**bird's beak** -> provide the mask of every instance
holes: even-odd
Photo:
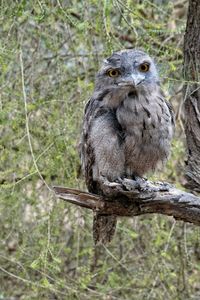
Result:
[[[122,82],[118,83],[118,85],[123,86],[133,86],[135,87],[141,83],[145,78],[145,76],[141,74],[132,74],[124,80]]]
[[[131,74],[132,81],[135,87],[136,86],[138,85],[144,80],[145,76],[141,74]]]

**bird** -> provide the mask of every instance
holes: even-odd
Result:
[[[125,179],[138,180],[150,172],[154,172],[159,165],[164,165],[170,154],[170,147],[174,131],[174,116],[172,105],[166,100],[160,85],[160,81],[156,64],[153,59],[144,51],[140,49],[124,49],[124,50],[113,52],[111,56],[105,59],[96,75],[94,89],[93,93],[85,107],[83,121],[80,149],[81,162],[87,188],[90,193],[111,197],[117,196],[113,192],[113,188]],[[102,215],[95,211],[93,219],[93,238],[95,244],[106,244],[110,242],[114,236],[117,220],[116,215]]]

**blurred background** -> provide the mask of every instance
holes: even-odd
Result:
[[[79,140],[84,107],[93,91],[95,74],[103,59],[116,50],[138,47],[143,49],[155,58],[160,72],[162,87],[168,100],[173,104],[176,114],[176,134],[173,141],[171,157],[165,169],[151,176],[152,179],[169,181],[180,188],[184,181],[185,140],[183,128],[182,95],[183,80],[182,75],[183,56],[182,51],[187,12],[188,1],[180,0],[169,1],[107,0],[64,1],[58,0],[42,1],[24,0],[20,1],[2,0],[0,10],[0,204],[0,300],[59,299],[138,299],[200,299],[200,228],[181,222],[176,222],[173,218],[159,215],[149,215],[132,218],[122,218],[118,223],[117,232],[114,239],[110,245],[94,252],[92,237],[92,212],[69,204],[57,199],[51,189],[55,185],[85,189],[84,180],[81,174],[79,157],[77,149]]]

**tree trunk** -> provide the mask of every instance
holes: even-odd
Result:
[[[193,190],[200,191],[200,0],[189,0],[189,4],[187,22],[185,35],[184,40],[184,66],[183,70],[184,78],[186,82],[184,89],[184,97],[185,119],[185,131],[188,151],[187,156],[186,170],[187,188]]]

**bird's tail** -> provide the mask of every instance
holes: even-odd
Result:
[[[94,243],[97,244],[105,244],[109,243],[112,239],[114,235],[116,227],[117,221],[117,217],[113,215],[102,215],[98,213],[96,213],[94,214],[93,223],[93,235]]]

